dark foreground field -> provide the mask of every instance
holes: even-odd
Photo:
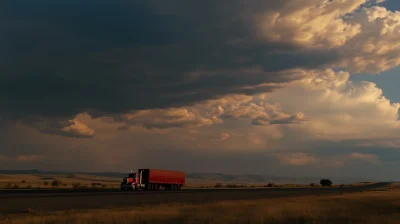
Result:
[[[338,194],[362,191],[375,188],[387,187],[388,183],[378,183],[376,184],[356,187],[334,188],[297,188],[293,189],[287,188],[255,189],[222,189],[186,190],[178,192],[170,192],[166,191],[154,192],[149,191],[129,192],[125,192],[114,190],[82,190],[78,191],[68,190],[61,191],[43,190],[20,190],[0,191],[0,214],[12,214],[25,213],[28,211],[58,211],[74,209],[90,209],[119,208],[123,207],[151,205],[170,203],[206,203],[225,200],[250,200],[312,195],[315,196],[321,195]]]
[[[196,191],[177,193],[162,193],[152,194],[151,200],[141,206],[133,206],[117,208],[81,210],[73,210],[53,212],[30,209],[24,214],[7,214],[0,215],[0,224],[26,224],[64,224],[69,223],[90,224],[105,223],[117,224],[140,223],[210,223],[214,224],[231,223],[247,223],[296,224],[317,223],[321,224],[336,223],[394,224],[400,221],[400,190],[393,184],[389,187],[383,184],[372,186],[373,187],[384,187],[374,190],[370,186],[357,189],[336,189],[318,190],[320,196],[305,190],[301,193],[294,194],[295,190],[283,189],[255,190],[212,191],[206,192]],[[144,197],[145,193],[139,194],[123,194],[127,200]],[[161,203],[167,195],[176,197],[169,202]],[[241,195],[249,198],[241,200],[227,200],[234,199],[234,195]],[[77,200],[77,197],[91,201],[89,196],[74,196],[71,201]],[[184,203],[179,203],[175,200],[189,201]],[[208,195],[216,198],[209,200]],[[62,200],[60,204],[66,202]],[[220,201],[213,201],[224,199]]]

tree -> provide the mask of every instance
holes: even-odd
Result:
[[[52,184],[50,184],[54,187],[57,187],[61,185],[62,182],[59,180],[53,180]]]
[[[330,187],[332,185],[332,181],[331,181],[328,179],[321,179],[320,181],[320,185],[324,187],[326,186]]]

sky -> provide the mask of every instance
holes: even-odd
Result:
[[[0,9],[0,169],[35,169],[65,171],[113,171],[124,172],[145,167],[181,170],[188,172],[219,172],[236,174],[268,174],[289,176],[361,177],[365,178],[399,180],[400,157],[399,122],[400,90],[396,87],[400,80],[400,2],[396,0],[218,0],[188,1],[130,0],[63,0],[17,1],[5,0]]]

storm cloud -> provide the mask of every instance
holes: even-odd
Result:
[[[198,1],[128,1],[120,0],[111,2],[105,1],[53,1],[43,0],[39,2],[25,1],[21,2],[7,1],[2,5],[2,22],[0,26],[2,34],[0,60],[0,97],[3,106],[0,112],[7,119],[19,119],[30,115],[50,116],[62,116],[69,119],[81,112],[88,112],[96,116],[107,114],[117,114],[134,110],[183,106],[233,93],[253,94],[273,90],[273,87],[246,89],[242,87],[253,86],[265,83],[284,83],[301,78],[295,74],[285,75],[280,72],[293,68],[317,68],[334,61],[339,60],[338,53],[323,49],[305,49],[298,51],[299,47],[293,44],[258,41],[249,14],[262,10],[278,9],[284,7],[274,1]]]

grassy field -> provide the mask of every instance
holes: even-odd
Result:
[[[115,189],[119,188],[120,183],[122,179],[120,178],[105,177],[89,175],[77,174],[51,175],[39,174],[41,175],[25,174],[15,174],[11,175],[5,174],[0,174],[0,189],[42,189],[53,188],[52,181],[60,181],[56,187],[59,188],[100,188]],[[197,181],[192,181],[189,179],[183,189],[202,189],[225,188],[257,188],[274,187],[287,188],[310,187],[319,187],[317,183],[311,185],[309,184],[285,184],[263,183],[237,183],[205,181],[201,182]],[[350,186],[348,185],[334,185],[331,187]],[[350,184],[353,185],[363,185],[366,183]]]
[[[352,193],[341,195],[296,197],[264,200],[242,201],[224,201],[206,204],[166,204],[153,206],[137,207],[120,209],[77,211],[69,211],[53,213],[42,213],[38,211],[30,211],[24,215],[6,216],[0,217],[0,223],[17,224],[27,223],[34,224],[45,224],[50,223],[54,224],[75,223],[85,224],[106,223],[120,224],[135,223],[246,223],[316,223],[353,223],[390,224],[399,223],[400,217],[400,189],[398,185],[393,185],[388,189],[381,189],[376,191]]]
[[[53,188],[52,184],[54,180],[60,181],[57,188],[90,188],[94,187],[101,188],[118,188],[121,181],[121,178],[115,178],[105,177],[86,175],[76,174],[54,175],[46,175],[16,174],[10,175],[0,174],[0,189],[11,188],[42,188],[44,189],[49,188]]]

